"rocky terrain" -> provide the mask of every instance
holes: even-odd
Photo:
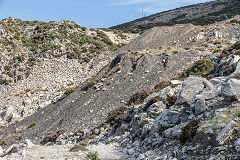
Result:
[[[135,32],[140,32],[151,28],[155,26],[170,26],[176,24],[193,23],[191,24],[198,25],[205,25],[215,23],[215,22],[225,20],[239,14],[240,4],[239,0],[215,0],[217,1],[212,1],[204,3],[183,7],[167,11],[155,14],[145,17],[126,23],[111,27],[114,29],[117,29],[126,31]]]
[[[103,29],[101,31],[112,43],[108,45],[85,63],[80,57],[69,57],[63,53],[60,57],[51,56],[41,57],[46,51],[35,52],[36,61],[29,70],[29,74],[21,80],[1,85],[0,96],[1,103],[0,154],[1,159],[81,159],[95,160],[99,159],[108,160],[155,160],[230,159],[239,159],[240,137],[239,133],[240,115],[239,105],[240,91],[240,19],[238,15],[231,19],[205,26],[197,26],[190,24],[156,27],[146,31],[140,35],[128,34],[120,31]],[[92,36],[85,32],[100,32],[96,29],[84,29],[84,36]],[[6,58],[4,63],[10,63],[11,59]],[[93,38],[96,40],[105,42],[102,38]],[[112,47],[121,48],[112,52]],[[93,41],[89,45],[96,45]],[[29,50],[27,55],[33,54]],[[74,23],[64,21],[68,24]],[[94,52],[87,55],[94,55]],[[57,24],[62,22],[53,22]]]
[[[0,111],[1,115],[0,120],[0,125],[2,126],[12,122],[15,123],[57,100],[65,94],[69,94],[76,87],[94,75],[115,56],[110,53],[123,45],[123,42],[128,43],[135,35],[118,32],[114,34],[113,31],[105,31],[94,29],[90,30],[75,23],[67,21],[46,23],[36,21],[32,22],[22,21],[18,19],[8,18],[0,22],[0,42],[1,51],[0,58],[1,62],[0,79],[1,86],[0,93]],[[118,38],[121,43],[113,43],[105,33],[113,35],[123,34],[124,36]]]

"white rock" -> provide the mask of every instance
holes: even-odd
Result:
[[[234,121],[235,120],[231,120],[226,126],[226,127],[223,128],[218,134],[216,138],[216,140],[220,145],[224,144],[224,143],[229,137],[233,131],[234,128],[236,124]]]
[[[144,154],[140,154],[138,158],[140,160],[145,160],[145,155]]]
[[[238,151],[240,151],[240,138],[238,138],[234,143],[235,149]]]
[[[231,65],[238,62],[240,60],[240,56],[239,55],[235,55],[233,59],[232,60],[229,65]]]
[[[3,153],[3,150],[1,146],[0,147],[0,155],[4,154]]]
[[[27,148],[31,148],[35,146],[30,140],[26,139],[25,142],[25,143],[27,146]]]
[[[32,101],[30,100],[32,99],[28,98],[24,101],[24,105],[27,107],[31,106]]]
[[[170,80],[171,84],[175,85],[179,85],[182,84],[182,81],[176,80],[171,80],[171,82]]]
[[[128,151],[127,151],[129,155],[131,155],[135,153],[134,148],[130,148],[132,149],[128,149]]]
[[[212,134],[214,132],[212,131],[214,130],[210,129],[206,132]]]

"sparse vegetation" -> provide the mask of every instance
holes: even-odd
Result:
[[[168,108],[174,105],[177,99],[177,96],[175,95],[169,96],[171,95],[167,94],[167,103],[166,101],[167,108]]]
[[[1,47],[1,52],[8,52],[6,57],[8,61],[4,67],[4,72],[10,77],[6,77],[7,80],[12,80],[5,83],[6,85],[16,80],[24,79],[28,77],[30,71],[35,64],[39,58],[53,58],[66,57],[69,59],[78,59],[80,63],[89,63],[92,59],[96,58],[100,54],[109,51],[114,51],[118,48],[109,38],[106,34],[98,29],[91,29],[91,35],[87,34],[86,33],[87,28],[83,27],[72,21],[51,22],[31,21],[21,21],[20,19],[12,18],[8,18],[6,19],[0,20],[0,27],[6,35],[1,33],[0,41]],[[13,73],[17,72],[20,74],[13,75]],[[4,58],[1,55],[0,59]],[[21,78],[16,76],[21,75]],[[17,42],[14,40],[18,40]]]
[[[70,149],[70,152],[78,152],[80,151],[85,152],[89,150],[84,146],[80,145],[76,145]]]
[[[67,88],[65,92],[65,94],[69,95],[70,94],[76,91],[74,90],[76,89],[71,88]]]
[[[171,84],[170,80],[164,78],[162,79],[161,79],[160,83],[157,84],[153,87],[152,92],[157,92],[170,85],[171,85]]]
[[[115,125],[120,126],[123,120],[124,121],[127,117],[127,116],[125,112],[129,109],[128,108],[127,106],[120,106],[116,108],[111,111],[108,115],[107,119],[107,123],[110,123],[110,125]]]
[[[90,160],[101,160],[99,158],[99,154],[96,152],[88,152],[87,154],[87,158]]]
[[[96,83],[94,81],[91,81],[87,82],[87,83],[85,87],[88,89],[93,87]]]
[[[196,134],[197,133],[197,129],[198,129],[200,125],[200,121],[199,119],[195,119],[191,121],[184,127],[183,126],[181,133],[182,131],[181,137],[180,135],[180,140],[182,144],[187,143],[185,142],[191,141]]]
[[[149,95],[148,91],[147,91],[144,89],[139,89],[141,90],[136,91],[134,95],[132,95],[128,103],[130,105],[134,105],[143,103],[144,99],[147,98],[148,94]]]
[[[179,53],[179,51],[172,51],[173,54],[175,54]]]
[[[37,122],[33,121],[32,123],[31,121],[29,128],[33,127],[37,125]]]
[[[148,101],[144,108],[143,107],[143,111],[147,111],[147,110],[149,107],[150,106],[155,103],[161,100],[162,98],[159,96],[155,96],[157,97],[154,97]]]
[[[187,77],[191,75],[196,76],[203,76],[207,73],[214,67],[214,63],[209,59],[208,58],[204,58],[196,62],[189,68],[184,72],[182,73],[181,77]]]

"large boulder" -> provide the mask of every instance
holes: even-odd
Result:
[[[240,80],[236,79],[229,79],[227,82],[222,85],[221,92],[222,96],[229,100],[238,100],[240,97]]]
[[[177,125],[172,128],[170,128],[166,129],[163,133],[163,136],[167,138],[179,138],[180,137],[182,132],[182,128],[186,126],[187,123],[181,123]]]
[[[195,101],[195,96],[201,92],[199,91],[202,91],[204,87],[205,86],[203,82],[204,82],[204,79],[199,77],[189,77],[188,79],[183,82],[182,89],[178,96],[176,101],[175,104],[186,104],[186,103],[190,105],[191,104]]]
[[[147,114],[151,116],[152,117],[158,116],[161,112],[165,110],[166,106],[162,101],[159,101],[155,103],[150,106],[149,107],[147,110]]]
[[[170,109],[168,109],[166,110],[159,115],[155,120],[153,125],[151,129],[151,133],[159,132],[160,130],[172,127],[180,123],[180,119],[181,115],[179,112],[180,111],[174,111]]]

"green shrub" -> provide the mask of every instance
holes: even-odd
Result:
[[[87,63],[91,61],[90,60],[88,57],[83,57],[82,60]]]
[[[87,82],[87,83],[85,87],[88,89],[93,87],[96,83],[94,81],[91,81]]]
[[[9,65],[8,65],[4,67],[4,70],[7,71],[11,71],[12,67]]]
[[[22,76],[20,75],[18,75],[17,78],[18,81],[22,79]]]
[[[10,80],[5,79],[1,82],[3,83],[1,84],[8,85],[12,82]]]
[[[123,120],[124,121],[127,117],[127,116],[125,112],[126,110],[127,112],[128,108],[127,106],[121,106],[119,107],[118,107],[112,110],[108,115],[107,119],[107,123],[110,123],[110,125],[115,125],[120,126]]]
[[[172,51],[173,55],[174,54],[180,53],[177,51]]]
[[[29,128],[33,127],[37,125],[37,122],[33,121],[32,123],[31,121]]]
[[[14,59],[19,60],[17,61],[22,62],[26,59],[21,55],[19,55],[14,58]]]
[[[90,160],[101,160],[99,158],[99,154],[96,152],[88,152],[87,154],[87,158]]]
[[[196,76],[203,76],[207,73],[214,67],[214,63],[209,59],[208,58],[204,58],[196,62],[189,68],[184,72],[182,73],[181,77],[187,77],[191,75]]]
[[[237,19],[236,20],[235,18],[231,20],[230,23],[240,23]]]
[[[65,92],[65,94],[69,95],[70,94],[76,91],[74,90],[76,89],[71,88],[67,88]]]

